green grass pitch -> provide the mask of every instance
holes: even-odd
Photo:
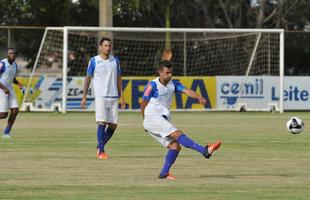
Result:
[[[0,139],[0,199],[42,199],[121,200],[125,199],[144,200],[169,200],[173,199],[188,200],[199,200],[214,199],[218,200],[291,199],[300,199],[309,200],[310,194],[310,114],[306,112],[300,113],[264,113],[248,112],[244,113],[232,112],[189,112],[173,113],[173,124],[199,143],[203,144],[221,139],[223,144],[220,150],[216,152],[210,160],[206,160],[196,152],[189,149],[183,148],[171,171],[178,179],[174,181],[166,180],[159,180],[157,176],[162,166],[166,150],[143,130],[141,117],[139,113],[120,113],[118,129],[106,149],[110,156],[109,160],[99,160],[95,159],[96,149],[96,126],[94,113],[70,113],[66,114],[44,113],[20,113],[12,131],[13,139]],[[292,116],[298,116],[305,121],[305,131],[298,135],[290,134],[286,129],[286,121]],[[0,128],[2,132],[7,121],[1,119]]]

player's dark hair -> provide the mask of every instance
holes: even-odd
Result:
[[[15,48],[11,47],[8,47],[7,50],[7,54],[9,51],[13,51],[15,55],[16,53],[16,52]]]
[[[107,37],[103,37],[103,39],[102,37],[99,43],[99,45],[103,45],[101,44],[105,41],[113,42],[112,41],[111,39]]]
[[[168,68],[168,69],[172,68],[172,63],[170,61],[166,60],[162,60],[159,64],[159,66],[157,70],[160,71],[162,71],[164,67]]]

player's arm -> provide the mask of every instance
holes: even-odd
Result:
[[[194,91],[186,88],[184,88],[182,92],[189,96],[190,97],[198,100],[200,104],[206,105],[207,104],[207,100],[203,97]]]
[[[87,97],[88,91],[91,81],[91,76],[87,75],[84,80],[84,86],[82,99],[81,104],[81,108],[84,109],[86,108]]]
[[[141,105],[141,114],[144,120],[144,113],[145,109],[149,102],[150,101],[144,100],[142,100]]]
[[[0,87],[4,92],[5,94],[9,95],[10,92],[9,91],[4,85],[0,83]]]
[[[9,91],[4,85],[0,83],[0,89],[2,89],[5,93],[5,94],[9,95]],[[2,62],[0,62],[0,74],[2,74],[5,70],[5,64]]]
[[[122,79],[121,74],[121,70],[119,60],[117,60],[117,82],[118,92],[120,100],[122,110],[123,108],[124,110],[126,105],[125,103],[125,99],[123,93]]]
[[[18,86],[21,90],[23,88],[23,84],[19,81],[15,78],[17,77],[14,77],[13,82],[14,84],[18,85]]]
[[[121,103],[121,108],[124,109],[125,109],[126,103],[125,105],[125,100],[122,89],[122,79],[120,75],[119,75],[117,80],[118,84],[118,91]]]
[[[176,91],[184,93],[190,97],[198,100],[201,104],[205,105],[207,104],[207,100],[203,97],[194,91],[186,88],[185,86],[178,81],[177,80],[173,80],[174,86],[175,84],[175,89]]]
[[[83,93],[81,104],[81,108],[84,109],[86,108],[87,97],[88,91],[91,81],[91,79],[94,73],[95,67],[95,62],[94,58],[90,58],[92,59],[90,60],[87,68],[87,74],[84,80],[84,84]]]
[[[143,95],[141,104],[140,108],[141,110],[141,114],[144,120],[144,113],[145,109],[148,104],[150,99],[151,99],[154,94],[154,84],[153,86],[152,82],[149,82],[145,88]]]

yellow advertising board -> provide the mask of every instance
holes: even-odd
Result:
[[[207,105],[202,105],[195,99],[191,98],[184,94],[176,93],[173,99],[171,109],[207,109],[216,108],[216,77],[173,77],[173,79],[178,80],[187,88],[195,91],[205,98],[206,98],[208,102]],[[39,107],[50,106],[57,101],[61,103],[62,95],[62,78],[56,78],[40,76],[41,77],[34,77],[31,82],[26,101],[29,102],[33,102],[34,106]],[[140,105],[145,87],[149,81],[154,79],[157,77],[123,77],[123,91],[126,103],[126,109],[140,109]],[[67,82],[67,110],[80,110],[80,102],[82,98],[83,90],[84,77],[68,77]],[[89,94],[87,98],[88,103],[87,106],[87,110],[94,110],[94,92],[90,92],[94,89],[90,88]],[[19,103],[22,101],[25,90],[20,91],[16,86],[15,89]],[[17,78],[26,86],[28,82],[28,78]]]
[[[176,93],[173,99],[171,109],[203,109],[216,108],[216,77],[173,77],[173,79],[178,80],[187,88],[195,91],[202,96],[207,99],[208,103],[204,106],[200,104],[197,100],[191,98],[184,94]],[[123,90],[125,98],[127,105],[126,107],[130,109],[139,109],[143,94],[144,89],[148,82],[148,81],[152,80],[157,77],[123,77]]]

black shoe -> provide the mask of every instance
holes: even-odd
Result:
[[[211,155],[208,150],[208,145],[205,146],[205,152],[204,150],[203,156],[207,159],[208,159],[212,156]]]

